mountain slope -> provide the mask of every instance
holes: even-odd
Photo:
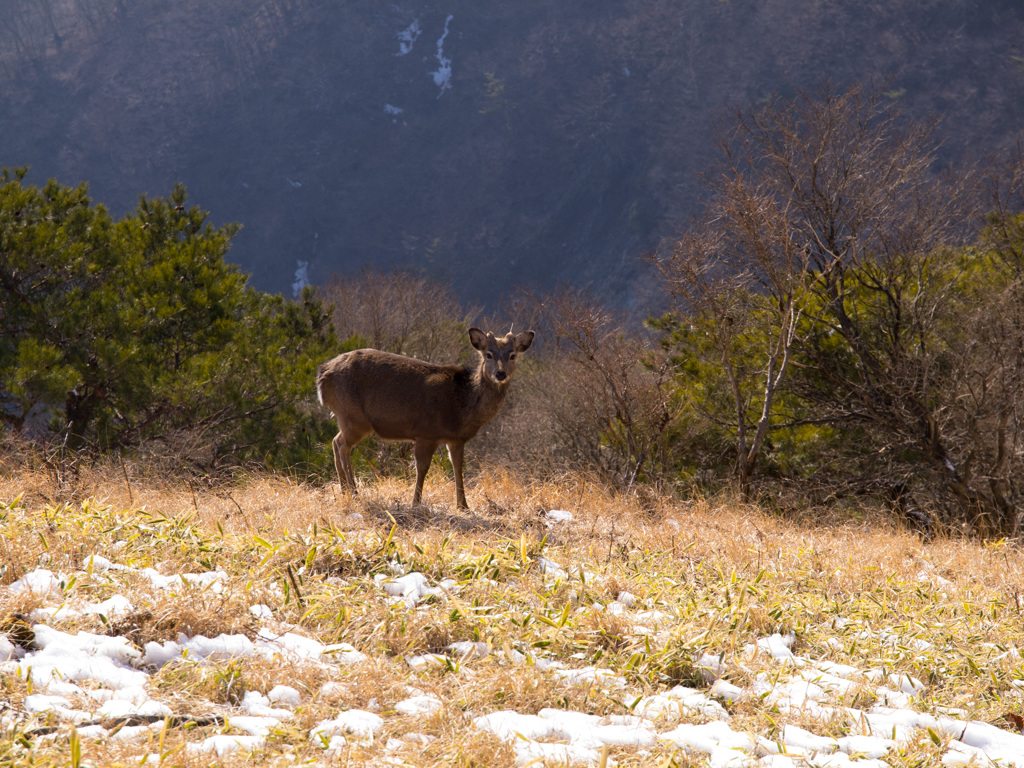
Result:
[[[449,277],[463,298],[496,303],[516,285],[591,284],[618,304],[635,300],[644,271],[635,258],[675,232],[698,209],[700,171],[713,157],[712,115],[729,105],[744,107],[831,79],[838,85],[875,76],[892,77],[891,91],[917,116],[943,113],[943,153],[950,159],[1007,146],[1024,122],[1024,6],[1014,0],[843,3],[818,0],[653,0],[483,4],[463,0],[375,3],[368,0],[184,0],[171,4],[150,0],[12,0],[0,23],[0,165],[33,165],[31,180],[89,181],[94,197],[121,212],[141,193],[163,195],[179,179],[218,222],[242,222],[232,255],[263,289],[289,292],[299,261],[315,283],[366,264],[411,266]]]

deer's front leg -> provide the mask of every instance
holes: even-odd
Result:
[[[449,455],[453,466],[457,501],[457,506],[461,509],[468,509],[468,505],[465,496],[463,474],[464,442],[452,442],[448,444]]]

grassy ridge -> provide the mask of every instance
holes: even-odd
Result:
[[[379,481],[354,499],[277,476],[251,476],[211,488],[128,465],[84,470],[71,489],[40,469],[7,466],[0,475],[0,582],[6,586],[39,567],[74,576],[61,597],[69,605],[125,595],[134,610],[115,619],[89,616],[46,622],[59,629],[127,637],[136,647],[198,635],[255,634],[263,623],[329,643],[349,643],[368,657],[366,663],[334,666],[246,659],[164,666],[152,671],[151,695],[184,716],[232,715],[247,690],[266,692],[279,683],[294,686],[304,697],[293,718],[276,728],[252,760],[260,766],[325,759],[308,734],[320,722],[348,709],[372,709],[385,720],[374,740],[352,740],[336,759],[379,764],[386,756],[413,765],[513,765],[513,746],[472,725],[472,718],[502,709],[532,714],[547,706],[599,715],[627,715],[638,701],[681,684],[708,693],[713,677],[700,659],[720,658],[722,679],[750,693],[790,680],[795,670],[750,648],[772,634],[794,635],[793,652],[803,658],[849,665],[866,674],[831,703],[857,709],[885,703],[867,672],[923,682],[913,709],[990,722],[1008,730],[1021,707],[1020,604],[1024,574],[1016,547],[945,539],[925,543],[864,513],[825,525],[788,521],[750,507],[719,501],[613,497],[585,479],[571,477],[558,484],[523,484],[503,473],[485,473],[470,482],[470,515],[452,512],[450,482],[428,482],[425,509],[410,509],[406,483]],[[23,710],[32,686],[8,669],[0,675],[8,727],[0,737],[0,754],[24,765],[67,764],[70,726]],[[184,747],[231,726],[191,724],[140,741],[80,740],[82,761],[97,764],[138,764],[141,755],[160,752],[171,765],[210,764],[211,756],[189,753]],[[778,704],[770,694],[725,703],[734,729],[776,740],[785,725],[797,725],[824,736],[843,737],[857,727],[844,717],[825,722]],[[611,747],[609,756],[621,765],[704,765],[708,758],[664,743],[650,750]],[[928,765],[947,753],[949,735],[924,733],[888,753],[889,765]],[[138,574],[146,567],[166,574],[224,571],[221,588],[158,589]],[[402,573],[422,573],[429,584],[449,587],[408,603],[387,595],[381,583]],[[0,621],[13,633],[12,618],[62,601],[0,588]],[[429,715],[401,715],[395,708],[411,689],[438,696],[444,706]],[[83,561],[96,554],[137,570],[100,572]],[[449,646],[466,641],[482,644],[479,656],[463,658]],[[554,522],[544,516],[552,508],[571,511],[572,521]],[[564,670],[607,670],[582,683]],[[257,620],[252,605],[268,605],[271,618]],[[683,722],[703,722],[713,716],[694,713]],[[59,726],[48,738],[38,735],[47,724]],[[545,662],[560,662],[564,671],[545,670]],[[241,751],[218,762],[246,761]]]

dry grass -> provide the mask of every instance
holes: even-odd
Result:
[[[386,721],[375,743],[351,743],[341,762],[379,764],[385,753],[414,765],[513,765],[510,746],[472,727],[468,717],[506,708],[528,713],[556,706],[600,715],[626,712],[621,696],[506,660],[515,650],[581,667],[596,664],[625,678],[631,695],[649,695],[680,683],[707,688],[695,661],[705,652],[739,660],[746,645],[775,632],[795,632],[797,654],[918,678],[927,685],[918,708],[962,707],[971,718],[997,722],[1022,708],[1015,681],[1024,677],[1020,656],[1006,652],[1019,646],[1024,569],[1017,544],[946,539],[925,542],[870,510],[825,521],[809,512],[798,522],[724,499],[623,498],[580,476],[538,483],[495,469],[469,479],[470,512],[454,510],[452,485],[436,467],[428,480],[423,509],[409,508],[410,485],[389,479],[367,484],[356,498],[280,476],[240,475],[228,483],[203,483],[120,462],[80,468],[72,479],[30,459],[0,466],[0,584],[9,584],[39,566],[77,576],[66,599],[98,602],[120,592],[135,605],[131,614],[110,622],[89,616],[60,623],[61,629],[123,635],[139,647],[184,635],[255,634],[259,628],[249,606],[270,605],[273,627],[305,634],[324,643],[348,642],[371,658],[365,664],[331,667],[238,660],[206,665],[167,664],[151,678],[152,694],[180,714],[230,713],[244,694],[286,683],[303,693],[303,705],[252,758],[238,752],[217,763],[273,765],[324,758],[307,737],[311,727],[345,709],[375,709]],[[90,553],[165,574],[225,571],[221,592],[196,587],[163,592],[135,574],[98,573],[82,566]],[[399,568],[423,573],[433,585],[452,578],[461,588],[411,607],[389,601],[373,578]],[[0,734],[0,762],[25,765],[67,764],[68,729],[61,725],[52,741]],[[127,764],[161,748],[157,743],[85,741],[84,761],[106,765]],[[183,747],[224,727],[166,728],[163,747],[173,765],[208,765],[212,757],[189,754]],[[466,640],[487,643],[489,655],[412,670],[404,659]],[[770,735],[780,716],[761,701],[730,704],[734,728]],[[43,605],[42,598],[0,590],[0,630]],[[437,695],[445,705],[430,716],[398,716],[394,708],[411,687]],[[633,612],[660,611],[648,635],[636,630],[636,617],[599,610],[622,592],[635,596]],[[760,672],[781,673],[771,661],[757,658],[729,666],[727,676],[739,686],[749,686]],[[0,696],[16,712],[28,693],[24,679],[0,674]],[[865,708],[876,693],[870,685],[844,694],[843,704]],[[906,764],[929,759],[936,747],[929,742],[905,747]],[[552,508],[572,512],[572,522],[548,526],[543,514]],[[565,568],[565,579],[544,577],[541,556]],[[639,765],[644,759],[630,750],[612,750],[620,765]],[[819,733],[842,736],[849,724],[816,725]],[[46,722],[38,716],[20,720],[21,734]],[[659,747],[648,759],[669,760],[673,750]],[[703,764],[679,754],[675,765]]]

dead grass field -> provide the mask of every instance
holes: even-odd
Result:
[[[71,720],[25,708],[36,688],[13,661],[0,668],[0,764],[23,765],[286,765],[306,763],[347,765],[504,766],[516,765],[515,743],[474,725],[474,718],[503,710],[534,714],[548,707],[600,716],[629,715],[636,702],[682,685],[710,694],[717,679],[754,693],[790,679],[796,669],[756,650],[758,641],[777,634],[791,638],[794,655],[920,682],[913,710],[986,722],[1015,733],[1021,711],[1024,568],[1018,544],[945,538],[925,542],[873,510],[807,511],[795,521],[726,499],[617,496],[581,476],[536,483],[494,469],[467,479],[470,512],[455,511],[451,482],[435,469],[427,480],[424,508],[410,508],[411,484],[386,479],[366,484],[356,498],[275,475],[249,474],[216,484],[163,475],[152,467],[113,462],[64,476],[23,457],[0,466],[0,625],[13,644],[26,623],[126,639],[134,648],[199,636],[241,635],[253,640],[262,626],[307,637],[326,645],[347,643],[367,658],[359,663],[338,664],[283,658],[212,659],[147,667],[149,695],[188,722],[164,720],[136,739],[115,738],[124,722],[105,721],[99,738],[80,737]],[[857,730],[848,716],[828,719],[766,693],[722,700],[732,729],[780,742],[787,725],[837,739]],[[247,692],[267,693],[278,684],[296,689],[302,699],[257,748],[216,755],[187,748],[216,734],[241,733],[231,725]],[[649,747],[605,746],[598,759],[623,765],[706,765],[710,756],[666,742]],[[318,724],[350,709],[371,711],[383,720],[377,732],[329,749],[309,736]],[[925,731],[890,748],[885,765],[936,765],[954,748],[950,734]],[[132,607],[114,618],[94,613],[41,622],[36,610],[107,600],[121,594]],[[868,676],[831,700],[848,712],[886,703],[875,678]],[[224,572],[216,590],[196,582],[165,589],[139,575],[148,567],[165,576]],[[67,576],[56,596],[9,587],[40,567]],[[389,596],[387,580],[418,572],[435,592]],[[441,701],[431,712],[403,714],[400,704],[420,694]],[[660,727],[715,719],[705,710],[656,721]],[[102,572],[89,566],[89,556],[107,557],[125,570]],[[572,519],[560,522],[547,517],[550,510],[567,510]],[[719,670],[700,663],[717,657]]]

